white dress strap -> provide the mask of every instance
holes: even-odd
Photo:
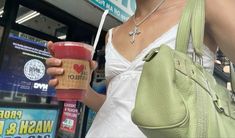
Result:
[[[112,32],[113,28],[112,28],[108,31],[109,35],[108,38],[108,42],[111,43],[112,39]]]

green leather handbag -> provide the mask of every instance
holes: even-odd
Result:
[[[188,0],[181,19],[177,33],[176,48],[175,50],[170,48],[166,45],[162,45],[158,48],[153,49],[146,55],[143,70],[140,79],[137,91],[135,106],[132,112],[132,120],[147,137],[152,138],[179,138],[183,137],[188,138],[205,138],[209,137],[214,138],[228,138],[235,137],[235,103],[233,97],[234,93],[229,91],[225,88],[217,84],[212,74],[208,72],[203,68],[201,60],[202,54],[203,37],[205,20],[205,4],[204,0]],[[192,36],[193,44],[195,53],[192,57],[186,54],[190,35]]]

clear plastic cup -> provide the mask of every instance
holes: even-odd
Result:
[[[84,43],[76,42],[71,42],[67,41],[65,42],[57,42],[53,44],[52,49],[54,53],[55,58],[58,58],[62,60],[62,67],[64,71],[63,75],[56,76],[56,79],[57,77],[59,83],[56,87],[56,96],[58,100],[63,101],[81,101],[84,97],[90,82],[90,65],[89,61],[92,59],[92,55],[93,47],[89,45]]]

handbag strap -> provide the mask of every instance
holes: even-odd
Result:
[[[235,74],[233,64],[234,63],[230,62],[230,72],[231,86],[233,94],[235,94]]]
[[[195,3],[194,9],[192,17],[192,24],[191,22],[192,32],[193,44],[196,55],[202,58],[202,49],[204,36],[205,22],[205,1],[203,0],[193,0]]]
[[[204,34],[205,14],[205,4],[204,0],[188,0],[185,8],[182,14],[177,33],[176,42],[176,50],[182,52],[186,54],[187,52],[189,42],[190,34],[191,32],[192,36],[194,50],[197,56],[202,57],[202,49]]]
[[[188,0],[187,4],[186,2],[186,7],[184,8],[180,22],[178,27],[176,39],[176,48],[175,48],[176,50],[186,54],[187,53],[187,49],[189,40],[190,32],[191,16],[192,12],[191,11],[193,4],[193,0]]]

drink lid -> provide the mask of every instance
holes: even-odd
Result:
[[[65,41],[61,42],[55,42],[54,45],[61,46],[78,46],[83,47],[89,50],[89,51],[93,51],[93,47],[90,45],[85,43],[79,42]]]

